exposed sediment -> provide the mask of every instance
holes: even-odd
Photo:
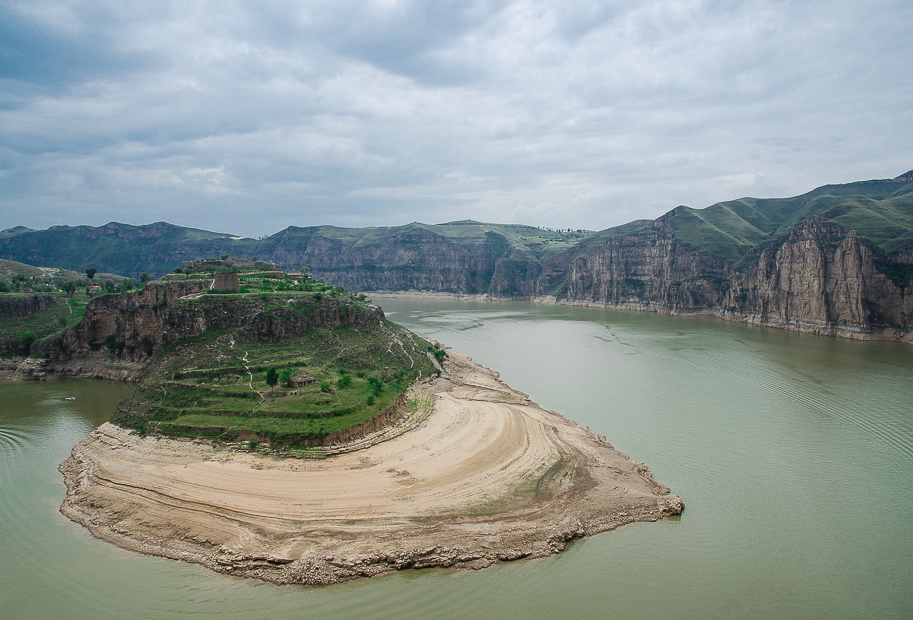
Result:
[[[435,397],[432,413],[419,426],[388,441],[319,461],[273,458],[241,451],[215,450],[209,442],[142,437],[106,423],[78,445],[60,468],[68,489],[61,511],[98,537],[135,551],[199,563],[217,571],[280,583],[324,585],[406,568],[437,567],[483,568],[499,561],[545,556],[562,550],[571,540],[609,530],[634,521],[651,521],[682,512],[682,501],[654,479],[645,465],[636,463],[584,427],[541,407],[468,358],[451,352],[448,375],[418,387]]]

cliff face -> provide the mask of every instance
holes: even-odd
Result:
[[[735,310],[753,322],[773,321],[803,327],[819,326],[834,329],[869,330],[875,328],[909,329],[908,319],[913,311],[913,296],[907,294],[909,286],[900,286],[876,268],[877,257],[854,233],[832,223],[812,220],[792,230],[787,241],[764,249],[746,271],[735,278],[724,305],[726,310]]]
[[[471,254],[443,236],[422,228],[415,228],[386,238],[381,243],[352,247],[339,241],[318,236],[310,238],[305,245],[282,244],[261,256],[286,268],[297,268],[306,264],[316,276],[351,290],[428,290],[469,294],[479,294],[487,291],[498,260],[509,250],[507,241],[499,235],[490,233],[485,244],[481,245],[475,253]]]
[[[49,344],[45,353],[51,361],[62,361],[94,354],[113,356],[117,359],[140,362],[148,358],[155,346],[167,341],[172,335],[173,330],[168,329],[171,307],[180,297],[203,291],[210,283],[201,281],[189,281],[147,285],[141,291],[128,295],[106,295],[93,299],[87,306],[83,319]],[[183,325],[182,329],[194,330],[191,326]]]
[[[202,334],[210,328],[239,329],[238,336],[249,342],[271,342],[303,334],[316,325],[337,327],[348,325],[369,329],[379,326],[385,316],[379,308],[365,309],[346,299],[304,297],[283,301],[277,306],[276,300],[213,295],[202,299],[180,299],[207,290],[210,281],[180,281],[147,285],[143,290],[131,295],[98,297],[88,305],[83,320],[46,345],[45,353],[50,363],[97,357],[117,362],[144,363],[157,347],[165,343]]]
[[[34,294],[30,295],[21,295],[6,297],[0,297],[0,314],[8,316],[25,317],[50,307],[56,305],[56,300],[51,295],[43,294]]]
[[[591,301],[605,304],[648,307],[670,310],[715,308],[723,298],[732,269],[726,261],[699,253],[675,241],[673,232],[665,219],[661,218],[640,232],[610,238],[597,247],[587,249],[563,268],[557,259],[549,271],[554,274],[564,273],[564,280],[557,298],[575,301]]]
[[[662,217],[640,233],[611,238],[568,262],[558,299],[651,309],[676,313],[710,312],[732,319],[834,333],[893,329],[902,332],[910,328],[908,321],[913,311],[913,295],[906,294],[911,285],[901,286],[875,267],[879,257],[853,233],[834,223],[812,219],[794,228],[785,241],[771,244],[747,260],[747,266],[737,271],[730,262],[703,254],[677,242]]]

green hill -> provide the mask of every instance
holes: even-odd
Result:
[[[860,236],[883,253],[892,253],[913,249],[913,180],[876,180],[839,185],[827,185],[797,197],[781,199],[767,199],[747,198],[719,203],[703,209],[678,207],[667,216],[677,240],[709,254],[736,262],[761,243],[785,234],[798,223],[813,216],[836,222],[848,229],[856,230]]]
[[[434,225],[419,223],[390,227],[346,228],[331,226],[289,227],[261,240],[161,223],[139,226],[111,223],[101,227],[59,226],[39,231],[17,226],[0,232],[0,258],[81,272],[87,267],[137,278],[145,271],[154,278],[168,272],[179,262],[224,255],[258,257],[291,271],[305,264],[332,281],[350,286],[397,289],[412,288],[472,293],[528,294],[519,283],[541,277],[545,265],[566,255],[584,255],[599,245],[599,240],[635,233],[651,226],[652,221],[640,220],[598,232],[580,230],[558,232],[524,225],[490,224],[467,220]],[[883,255],[913,250],[913,173],[894,178],[824,186],[794,198],[744,198],[718,203],[702,209],[680,206],[658,219],[670,225],[676,241],[735,264],[760,246],[783,237],[799,223],[813,216],[856,230],[864,242]],[[429,275],[437,270],[441,277]]]

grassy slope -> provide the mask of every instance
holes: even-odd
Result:
[[[719,203],[700,210],[680,206],[670,220],[677,239],[702,251],[736,262],[751,249],[771,238],[785,234],[800,221],[812,216],[819,216],[855,230],[875,246],[889,253],[913,248],[913,182],[872,181],[839,185],[829,185],[800,196],[784,199],[763,199],[747,198]]]
[[[292,335],[277,341],[249,341],[253,338],[247,323],[238,328],[212,327],[203,334],[168,344],[155,352],[147,367],[147,374],[138,389],[111,420],[126,427],[184,436],[208,436],[230,441],[245,429],[269,437],[273,444],[293,445],[321,438],[328,433],[362,423],[382,413],[416,379],[436,372],[426,353],[431,344],[403,328],[383,319],[378,327],[376,309],[370,302],[318,280],[265,278],[254,271],[240,276],[244,293],[220,293],[179,301],[181,315],[192,315],[194,305],[207,312],[214,302],[231,314],[233,298],[249,311],[251,301],[260,305],[257,314],[286,320],[290,330],[296,318],[312,316],[343,302],[346,316],[366,312],[364,326],[316,326],[301,335]],[[267,385],[267,370],[274,366],[280,374],[312,377],[315,381],[309,385],[290,388],[283,380],[276,386]],[[311,303],[297,304],[289,300],[306,297]],[[189,277],[205,279],[205,269]]]
[[[82,272],[86,267],[93,266],[100,271],[137,276],[142,272],[157,274],[168,273],[177,261],[170,255],[182,248],[197,248],[206,255],[218,255],[218,243],[231,244],[227,235],[161,223],[142,226],[112,224],[119,232],[115,234],[95,234],[96,228],[85,226],[56,226],[41,231],[9,229],[0,233],[0,239],[7,238],[8,242],[0,246],[0,254],[26,260],[33,256],[40,256],[37,262],[44,265]],[[217,247],[213,252],[213,241]]]
[[[331,226],[291,227],[259,242],[252,251],[266,254],[279,247],[300,246],[314,237],[322,237],[340,242],[351,248],[362,248],[382,244],[389,239],[397,237],[416,229],[423,229],[444,237],[471,255],[476,254],[484,245],[492,243],[492,234],[503,238],[515,254],[540,261],[564,251],[592,235],[592,231],[576,232],[556,232],[523,225],[489,224],[471,221],[463,221],[436,225],[416,223],[393,227],[347,228]]]
[[[61,294],[43,293],[52,295],[56,300],[56,304],[45,309],[28,316],[13,316],[0,313],[0,341],[21,338],[24,333],[29,332],[35,333],[39,339],[61,332],[65,329],[79,322],[83,315],[88,301],[83,293],[76,293],[72,299]],[[9,293],[0,295],[7,297],[31,297],[32,294]],[[66,323],[59,322],[62,316]]]
[[[167,434],[233,439],[245,429],[270,437],[273,444],[295,445],[365,421],[383,412],[412,381],[435,372],[425,352],[429,343],[388,321],[381,331],[369,332],[349,326],[336,329],[325,327],[315,328],[305,335],[273,343],[243,343],[236,340],[236,334],[223,330],[211,330],[200,337],[174,343],[157,352],[150,363],[150,373],[132,397],[123,404],[113,421],[132,428],[151,429]],[[266,382],[266,372],[272,366],[317,379],[312,385],[292,388],[282,384],[272,389]],[[370,380],[375,378],[382,387],[379,391]]]

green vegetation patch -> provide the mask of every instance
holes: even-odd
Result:
[[[157,351],[150,362],[148,375],[131,397],[122,403],[112,421],[125,427],[177,436],[193,436],[232,440],[243,432],[269,438],[270,444],[290,446],[319,443],[327,434],[361,424],[385,412],[414,380],[438,373],[425,352],[437,350],[425,340],[382,318],[368,303],[357,301],[348,313],[371,312],[368,318],[341,325],[319,324],[302,334],[273,341],[251,341],[248,327],[211,329],[201,336],[170,343]],[[329,296],[311,305],[309,312],[319,313],[329,310],[333,298]],[[280,310],[287,307],[288,298],[275,304],[277,320],[283,320]],[[205,305],[210,296],[179,302]],[[264,306],[263,314],[273,307],[271,302]],[[248,295],[236,294],[235,299],[244,300]],[[350,294],[333,289],[333,295]]]

